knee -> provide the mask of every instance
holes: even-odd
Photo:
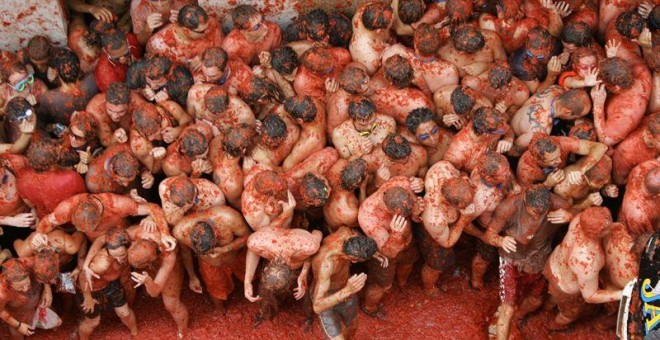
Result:
[[[100,325],[100,316],[90,319],[91,318],[84,318],[82,324],[82,326],[91,327],[89,328],[94,328]]]
[[[129,317],[131,314],[131,310],[128,306],[126,303],[124,306],[114,309],[118,317],[123,319]]]
[[[163,301],[165,307],[167,311],[171,313],[174,312],[178,311],[182,305],[182,302],[177,298],[164,298]]]

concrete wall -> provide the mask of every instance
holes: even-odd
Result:
[[[14,52],[19,49],[26,46],[29,39],[36,35],[44,35],[49,37],[53,43],[59,46],[66,46],[67,36],[67,23],[65,11],[64,12],[62,1],[54,0],[0,0],[0,49]]]

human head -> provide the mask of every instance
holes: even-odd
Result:
[[[271,65],[275,71],[279,73],[289,81],[293,81],[297,72],[297,70],[300,64],[298,57],[296,53],[291,47],[287,46],[281,46],[276,48],[271,51]]]
[[[530,142],[529,147],[529,152],[541,167],[557,167],[561,162],[561,150],[559,144],[547,134],[541,133],[536,133]]]
[[[270,148],[276,148],[286,139],[287,135],[287,127],[285,122],[278,116],[274,114],[269,114],[262,120],[263,126],[261,137],[261,142],[266,146]]]
[[[421,23],[415,31],[414,36],[414,46],[418,54],[424,57],[431,57],[435,56],[436,51],[440,48],[440,41],[438,38],[438,33],[437,29],[426,23]]]
[[[499,186],[508,182],[511,176],[510,166],[507,158],[499,153],[492,151],[488,151],[481,156],[478,160],[477,172],[482,181],[483,181],[489,186]]]
[[[285,111],[291,115],[295,119],[301,123],[309,123],[313,122],[316,118],[317,114],[317,108],[313,99],[309,96],[302,96],[298,95],[289,98],[285,100],[284,105]]]
[[[494,108],[490,107],[482,107],[476,110],[473,120],[473,130],[476,135],[495,134],[502,135],[506,133],[507,129],[506,121]]]
[[[13,123],[18,124],[23,121],[27,120],[32,122],[36,122],[37,118],[34,109],[30,103],[24,98],[19,96],[17,96],[11,99],[10,99],[5,108],[6,115],[8,120]]]
[[[577,48],[582,47],[586,47],[590,45],[592,38],[592,34],[590,26],[587,23],[578,21],[572,21],[564,25],[562,32],[561,39],[565,50],[572,52]]]
[[[645,19],[635,10],[631,10],[622,13],[617,17],[615,25],[618,32],[622,35],[629,39],[638,39],[646,25]]]
[[[355,236],[348,239],[343,243],[342,248],[343,252],[347,255],[352,263],[362,262],[367,260],[371,258],[378,251],[376,242],[372,238],[362,235],[358,235],[360,236]]]
[[[439,140],[439,128],[435,120],[436,114],[428,108],[418,108],[411,111],[406,117],[406,127],[410,133],[414,134],[419,142],[423,145],[428,146],[434,146],[438,144]]]
[[[411,154],[412,150],[410,143],[404,137],[397,133],[392,133],[386,137],[382,144],[382,149],[387,157],[394,161],[401,162],[405,162]]]
[[[532,51],[536,56],[539,52],[548,51],[552,48],[552,35],[545,29],[539,26],[538,26],[531,29],[528,34],[525,43],[525,49]],[[549,59],[547,55],[544,59]]]
[[[648,172],[644,178],[644,187],[647,192],[652,196],[656,196],[660,194],[660,167],[655,167]]]
[[[383,200],[389,212],[394,215],[399,215],[405,217],[411,216],[416,201],[416,197],[409,191],[403,188],[399,187],[394,187],[385,191],[383,196]]]
[[[10,86],[13,90],[18,92],[22,92],[32,84],[34,83],[34,75],[30,75],[27,70],[24,64],[20,62],[16,61],[8,63],[3,69],[2,72],[2,78],[5,79]]]
[[[548,188],[541,184],[529,186],[524,192],[523,197],[523,201],[525,205],[526,211],[533,216],[537,218],[547,213],[550,208],[551,204],[551,193]]]
[[[197,197],[198,190],[194,183],[186,176],[178,176],[172,180],[168,188],[170,201],[177,207],[191,207],[194,203]]]
[[[157,106],[150,103],[140,103],[133,112],[132,120],[134,129],[138,132],[145,138],[150,141],[158,140],[162,139],[161,131],[163,118]]]
[[[477,52],[482,49],[485,45],[485,39],[483,35],[480,30],[470,25],[465,24],[459,26],[454,29],[451,35],[452,41],[455,48],[459,51],[464,52],[469,54],[473,54]]]
[[[263,21],[263,17],[259,11],[255,7],[251,5],[242,4],[235,7],[231,10],[231,14],[232,20],[234,27],[242,31],[250,32],[259,30]]]
[[[122,151],[111,157],[109,163],[109,171],[114,182],[118,183],[122,186],[127,187],[135,180],[139,172],[139,164],[136,158],[129,151]]]
[[[225,131],[225,135],[223,141],[223,150],[229,155],[234,158],[241,157],[247,154],[254,144],[254,138],[256,135],[255,129],[251,126],[245,123],[241,123]]]
[[[463,115],[469,113],[473,108],[476,103],[475,94],[473,90],[466,86],[457,86],[452,92],[450,96],[450,103],[451,103],[455,113],[459,115]]]
[[[304,175],[299,187],[301,197],[304,204],[311,208],[323,207],[328,201],[330,193],[330,187],[325,178],[309,172]]]
[[[419,0],[400,0],[398,6],[398,16],[400,21],[405,24],[409,25],[418,21],[419,21],[424,14],[425,10],[425,5],[423,1]]]
[[[28,43],[27,48],[27,53],[31,63],[35,68],[41,72],[45,72],[47,69],[52,47],[50,42],[48,38],[42,35],[36,35],[31,38]]]
[[[371,128],[374,121],[376,117],[375,113],[376,111],[376,107],[374,103],[369,99],[365,97],[359,96],[349,98],[348,113],[349,117],[353,120],[355,127],[360,130],[366,130]]]
[[[149,87],[154,90],[159,90],[164,87],[167,83],[167,74],[169,73],[172,63],[167,57],[161,56],[155,56],[147,61],[146,71],[145,73],[146,77],[146,81]]]
[[[312,10],[304,15],[303,16],[301,21],[301,25],[308,39],[319,42],[327,41],[329,37],[330,27],[328,14],[323,10],[317,8]]]
[[[447,17],[454,23],[460,23],[468,21],[473,13],[473,0],[447,0],[446,5]]]
[[[274,295],[272,296],[283,294],[290,291],[290,287],[295,275],[291,269],[283,260],[275,259],[267,264],[262,273],[261,279],[260,294],[265,296]]]
[[[186,129],[181,133],[180,140],[179,152],[184,155],[184,156],[194,160],[195,159],[203,158],[208,152],[209,146],[209,142],[206,137],[203,133],[196,129]]]
[[[170,98],[182,107],[186,107],[187,103],[188,93],[190,89],[194,84],[194,79],[192,74],[188,67],[180,64],[174,66],[168,75],[166,84],[168,93]]]
[[[60,265],[59,260],[59,253],[49,248],[45,248],[35,254],[34,259],[34,264],[33,271],[35,279],[39,282],[44,284],[48,284],[53,283],[54,280],[59,273],[59,269]]]
[[[80,148],[94,141],[97,137],[97,121],[88,113],[84,111],[74,111],[70,119],[69,130],[69,137],[72,148]]]
[[[13,290],[24,293],[28,292],[31,286],[30,273],[30,269],[24,262],[19,259],[15,258],[11,258],[6,261],[2,264],[2,273],[5,279]]]
[[[655,150],[660,150],[660,113],[657,112],[649,116],[647,124],[643,131],[643,139],[646,145],[650,147],[657,149]]]
[[[193,4],[189,4],[182,7],[179,11],[177,21],[180,26],[188,37],[194,40],[202,39],[206,34],[209,24],[209,18],[207,12],[201,7]]]
[[[369,86],[370,78],[367,72],[363,69],[359,67],[353,66],[347,66],[340,74],[338,80],[341,88],[350,94],[356,95],[365,93],[369,90]]]
[[[214,247],[216,243],[216,238],[215,233],[213,227],[209,223],[202,221],[197,221],[192,227],[190,233],[191,245],[191,249],[198,255],[205,255],[209,253]]]
[[[114,82],[106,89],[106,112],[113,122],[118,122],[125,116],[128,111],[130,99],[130,90],[125,82]]]
[[[212,85],[208,90],[203,97],[205,109],[215,116],[218,116],[226,111],[229,105],[229,94],[221,87],[217,85]]]
[[[571,66],[574,71],[577,72],[580,77],[585,77],[587,73],[598,66],[598,57],[594,50],[588,47],[580,47],[575,49],[572,53],[571,58]]]
[[[54,56],[52,60],[53,65],[59,77],[63,82],[68,84],[75,83],[78,79],[81,71],[80,68],[80,62],[78,57],[75,53],[70,50],[66,49],[58,49]]]
[[[283,93],[277,85],[268,79],[266,78],[252,77],[248,86],[248,90],[243,99],[244,99],[246,103],[252,106],[259,104],[263,104],[271,102],[278,103],[282,103],[286,99]]]
[[[338,47],[342,47],[347,48],[352,37],[353,32],[352,29],[352,24],[351,20],[341,13],[334,11],[329,14],[330,33],[329,34],[329,43],[333,46]]]
[[[612,222],[612,217],[609,209],[605,207],[589,207],[580,214],[580,219],[578,225],[580,232],[589,239],[597,241],[602,237],[609,232]]]
[[[147,268],[151,264],[155,262],[158,258],[158,246],[153,240],[140,239],[133,242],[130,246],[127,253],[128,262],[132,268],[138,269],[142,269]]]
[[[593,141],[597,141],[597,137],[594,125],[592,121],[584,119],[576,120],[575,124],[570,130],[568,136],[572,137],[576,137],[581,140]]]
[[[305,52],[301,57],[301,64],[315,74],[324,76],[329,74],[334,71],[334,59],[331,54],[329,49],[324,47],[313,47]]]
[[[366,180],[368,172],[367,171],[367,162],[361,158],[350,160],[340,172],[340,186],[342,190],[349,191],[354,191]]]
[[[267,170],[259,173],[254,177],[256,191],[260,194],[269,197],[271,197],[279,201],[285,201],[287,197],[288,184],[285,177],[281,175],[274,171]]]
[[[494,64],[490,69],[488,75],[488,81],[490,86],[495,89],[500,89],[509,84],[513,77],[512,73],[508,66],[500,64]]]
[[[201,69],[206,81],[209,82],[216,82],[220,80],[225,73],[228,60],[228,56],[225,50],[219,47],[209,47],[203,52],[201,60]]]
[[[446,202],[447,202],[456,209],[465,209],[472,201],[474,192],[469,179],[465,177],[453,177],[444,182],[441,189],[441,193]]]
[[[101,220],[103,212],[99,202],[95,202],[91,197],[76,205],[71,215],[71,223],[79,230],[95,230]]]
[[[110,62],[114,64],[123,64],[125,65],[130,63],[132,59],[128,42],[127,38],[121,30],[114,30],[102,36],[102,43],[103,49],[106,53]]]
[[[574,119],[587,115],[591,110],[591,100],[589,94],[583,89],[576,88],[578,89],[570,89],[557,98],[556,104],[558,104],[555,108],[555,118]]]
[[[607,89],[612,92],[617,93],[621,92],[622,90],[629,89],[634,84],[634,76],[629,62],[619,57],[614,57],[612,58],[608,58],[600,62],[600,76]]]
[[[392,23],[393,15],[391,9],[388,4],[377,2],[372,2],[365,6],[361,16],[362,22],[365,28],[369,30],[374,30],[387,29],[391,27]]]
[[[396,54],[384,60],[383,67],[385,78],[398,88],[400,89],[404,88],[409,87],[412,82],[414,75],[414,71],[411,64],[403,56]]]
[[[46,140],[44,137],[30,142],[31,144],[27,151],[26,155],[30,166],[37,172],[43,172],[49,170],[53,165],[57,164],[58,158],[58,152],[55,141],[51,140]]]

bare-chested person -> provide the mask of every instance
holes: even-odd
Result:
[[[425,290],[432,295],[437,295],[438,291],[435,285],[440,275],[452,267],[456,261],[452,248],[459,238],[462,232],[463,224],[456,224],[460,216],[459,210],[466,208],[473,201],[473,190],[467,177],[461,177],[461,172],[448,162],[440,161],[432,166],[426,175],[425,182],[424,210],[421,216],[423,224],[423,229],[418,230],[415,236],[424,262],[422,269],[422,280]]]
[[[443,159],[454,137],[452,132],[438,125],[436,121],[437,117],[433,111],[427,108],[419,108],[411,111],[406,118],[406,130],[412,135],[411,142],[418,143],[422,145],[427,150],[428,167]],[[404,136],[408,135],[404,132]]]
[[[521,155],[516,173],[519,183],[523,186],[540,183],[550,189],[567,178],[569,184],[577,185],[582,183],[584,175],[599,162],[607,150],[607,146],[601,143],[580,139],[574,136],[549,136],[543,133],[536,133],[532,139],[527,150]],[[568,171],[564,170],[570,154],[585,156],[578,166],[574,166]]]
[[[105,93],[98,94],[91,99],[87,105],[85,111],[93,116],[97,124],[97,129],[96,133],[102,145],[106,147],[116,144],[126,143],[128,140],[128,135],[131,125],[131,113],[138,104],[144,101],[137,93],[133,92],[122,82],[115,82],[109,86]]]
[[[426,6],[424,1],[418,0],[392,0],[390,4],[392,10],[394,23],[392,29],[400,36],[412,36],[421,25],[427,23],[418,23],[425,13]]]
[[[244,295],[251,302],[259,301],[260,310],[255,323],[259,323],[264,320],[271,320],[278,311],[281,300],[287,295],[291,294],[291,283],[296,282],[297,286],[293,291],[296,300],[300,300],[307,295],[308,280],[311,258],[319,249],[322,238],[322,233],[316,230],[311,233],[305,230],[296,228],[292,229],[283,229],[266,227],[250,235],[247,242],[248,251],[246,257],[244,288]],[[269,262],[264,268],[260,279],[258,296],[254,295],[252,283],[261,258]]]
[[[609,233],[612,226],[612,219],[609,210],[603,207],[591,207],[575,217],[570,223],[567,234],[563,239],[562,243],[555,248],[545,265],[543,274],[549,283],[549,294],[558,306],[559,312],[549,329],[554,330],[565,328],[585,313],[588,304],[600,304],[621,300],[621,290],[599,289],[599,273],[605,265],[605,259],[606,255],[602,245],[602,239]]]
[[[555,119],[571,120],[579,118],[589,113],[591,109],[591,102],[588,94],[583,89],[572,89],[566,92],[560,86],[551,86],[546,89],[531,96],[526,102],[515,114],[511,120],[511,126],[516,135],[514,144],[509,154],[513,156],[521,155],[527,148],[534,134],[538,132],[542,132],[550,135]]]
[[[19,171],[27,165],[26,159],[17,155],[4,155],[0,161],[0,175],[7,180],[0,187],[0,221],[0,225],[24,228],[34,225],[37,220],[37,216],[31,212],[29,208],[22,199],[17,188],[17,175]]]
[[[593,109],[594,121],[599,141],[609,146],[613,146],[623,140],[638,127],[646,111],[651,91],[651,75],[647,67],[643,62],[632,64],[618,57],[613,57],[605,60],[601,63],[600,68],[603,83],[591,89],[591,96],[594,102]],[[608,99],[607,90],[612,93]]]
[[[163,172],[169,177],[185,174],[191,177],[196,178],[212,172],[212,166],[208,156],[210,150],[209,146],[212,139],[212,132],[210,127],[205,124],[193,124],[185,128],[177,140],[168,146],[167,151],[167,155],[163,160]]]
[[[535,93],[539,87],[547,88],[555,81],[563,64],[567,61],[568,53],[564,54],[562,58],[552,56],[556,53],[555,38],[545,29],[539,26],[530,29],[524,37],[524,44],[509,55],[508,63],[513,75],[525,82],[532,93]],[[548,75],[548,69],[553,69],[553,75]],[[524,2],[527,4],[538,4],[538,2]],[[552,68],[549,65],[551,60],[554,60]]]
[[[364,236],[349,228],[343,227],[325,238],[318,252],[312,260],[312,270],[314,277],[314,281],[311,295],[314,312],[318,314],[325,336],[330,339],[349,339],[354,335],[358,325],[358,308],[359,302],[356,294],[365,286],[367,275],[363,273],[350,276],[350,264],[362,262],[372,259],[372,257],[380,259],[383,266],[388,267],[387,259],[378,253],[376,242],[371,238]]]
[[[647,20],[636,11],[631,10],[622,13],[614,20],[609,23],[606,31],[604,41],[606,41],[605,49],[608,58],[617,56],[633,64],[643,62],[643,57],[639,39],[641,34],[646,30]]]
[[[110,192],[120,194],[124,194],[133,188],[136,179],[140,173],[140,165],[137,159],[132,153],[128,144],[116,144],[106,149],[100,156],[92,160],[85,178],[86,185],[88,190],[93,193]],[[146,169],[141,175],[141,183],[143,188],[152,188],[154,181],[153,175]]]
[[[300,63],[298,59],[298,55],[294,49],[289,46],[280,46],[269,52],[262,52],[259,56],[260,62],[260,66],[254,69],[256,74],[259,69],[265,77],[269,79],[277,85],[287,97],[295,95],[293,83],[297,74]]]
[[[226,51],[219,47],[209,47],[203,52],[201,60],[201,69],[194,74],[196,83],[200,83],[213,84],[221,86],[229,93],[234,95],[246,92],[245,87],[253,76],[253,73],[249,66],[239,60],[230,59]]]
[[[660,178],[660,160],[654,159],[640,164],[631,171],[628,177],[628,181],[621,208],[618,218],[619,222],[624,223],[632,237],[636,238],[645,233],[652,233],[660,229],[660,211],[657,206],[660,206]]]
[[[268,114],[261,121],[260,135],[257,142],[250,155],[256,162],[264,164],[268,166],[279,166],[290,155],[292,150],[299,138],[300,134],[300,127],[284,112],[284,108],[280,106],[275,113]]]
[[[336,231],[339,227],[344,226],[354,228],[358,226],[358,211],[360,203],[366,198],[367,173],[367,162],[360,158],[350,160],[340,159],[330,168],[327,174],[327,179],[330,185],[331,189],[330,195],[327,204],[323,207],[324,219],[326,224],[331,232]],[[359,196],[355,195],[355,190],[359,190]]]
[[[613,171],[612,175],[615,183],[618,185],[622,185],[626,184],[628,175],[632,169],[642,162],[655,158],[659,155],[660,147],[660,113],[654,113],[649,117],[645,118],[637,129],[631,133],[628,137],[616,146],[612,159],[613,161]]]
[[[203,8],[193,4],[189,4],[182,7],[179,11],[177,17],[177,21],[169,24],[148,39],[146,46],[146,52],[153,55],[161,55],[167,57],[173,61],[187,66],[193,70],[198,70],[201,65],[201,56],[205,49],[213,46],[217,47],[221,46],[224,36],[220,25],[214,16],[209,16]]]
[[[425,149],[420,145],[411,143],[399,134],[395,133],[388,136],[384,141],[380,147],[375,149],[372,153],[363,157],[367,161],[370,174],[376,174],[372,184],[379,188],[383,183],[396,176],[413,177],[425,178],[424,177],[428,168],[427,154]]]
[[[231,9],[231,16],[233,23],[233,29],[225,38],[222,44],[222,48],[226,51],[230,58],[240,60],[249,66],[258,62],[257,56],[262,52],[269,51],[281,44],[281,31],[278,24],[264,20],[263,16],[253,5],[241,4]]]
[[[305,52],[300,58],[300,66],[293,82],[293,88],[298,95],[311,96],[320,99],[325,98],[330,80],[336,78],[341,72],[351,61],[351,56],[346,49],[342,48],[326,47],[313,47]]]
[[[54,277],[47,278],[42,283],[42,275],[37,275],[46,272],[41,268],[49,265],[57,267],[55,256],[50,256],[50,261],[43,261],[37,266],[37,258],[10,259],[3,263],[0,278],[0,317],[9,327],[8,332],[12,339],[21,340],[28,336],[33,335],[35,330],[32,326],[32,320],[38,305],[49,307],[52,301],[52,294],[49,283]]]
[[[394,54],[402,55],[411,65],[414,71],[414,76],[412,83],[426,94],[430,96],[444,86],[459,84],[459,76],[457,68],[452,64],[436,57],[435,53],[440,48],[441,44],[437,30],[428,24],[420,24],[414,33],[414,50],[409,49],[400,44],[393,45],[383,52],[383,62]]]
[[[314,153],[322,149],[326,144],[326,140],[325,127],[326,129],[325,105],[321,100],[307,96],[295,96],[287,99],[284,103],[284,109],[301,127],[300,136],[287,157],[282,164],[283,170],[288,170],[301,162]]]
[[[44,82],[39,79],[35,79],[34,74],[29,72],[23,64],[19,62],[14,62],[3,67],[2,77],[5,81],[0,86],[0,111],[4,112],[5,107],[12,98],[17,97],[21,97],[27,99],[31,105],[37,105],[37,98],[48,90]]]
[[[392,178],[384,184],[361,204],[358,213],[358,220],[360,227],[367,235],[375,240],[380,253],[388,259],[389,264],[388,268],[382,268],[379,260],[373,260],[368,263],[369,280],[362,308],[365,313],[374,316],[381,313],[380,302],[386,293],[391,287],[396,277],[399,286],[404,287],[415,261],[418,256],[416,249],[412,244],[413,239],[411,221],[421,222],[420,216],[424,208],[424,200],[420,197],[415,196],[415,192],[419,193],[424,189],[422,179],[398,176]]]
[[[223,303],[234,289],[233,275],[243,281],[245,270],[245,247],[250,231],[240,212],[226,206],[220,206],[183,217],[173,229],[172,233],[182,246],[182,254],[192,283],[199,281],[192,268],[191,249],[198,257],[199,261],[200,273],[213,302],[217,307],[221,307]],[[197,292],[201,294],[201,289]]]
[[[271,170],[258,171],[256,166],[247,172],[244,184],[245,188],[241,197],[241,210],[249,226],[255,231],[268,226],[289,228],[296,203],[292,193],[288,191],[288,185],[286,177]]]
[[[414,71],[409,61],[400,55],[396,54],[390,57],[383,62],[382,72],[385,79],[384,86],[375,90],[371,97],[378,111],[394,118],[400,124],[405,124],[406,117],[410,111],[422,107],[424,108],[435,109],[433,101],[423,92],[416,88],[410,87],[414,76]]]
[[[468,75],[476,76],[487,70],[492,63],[506,61],[506,54],[503,45],[496,33],[486,30],[481,30],[470,25],[464,24],[452,29],[451,42],[445,45],[439,49],[438,54],[441,58],[453,64],[457,67],[460,77]]]
[[[467,75],[462,80],[462,84],[471,88],[484,96],[501,112],[514,112],[524,105],[530,95],[529,89],[523,81],[513,76],[508,66],[503,64],[493,64],[489,69],[476,76]]]
[[[495,211],[486,231],[485,238],[489,244],[501,248],[500,255],[500,296],[501,302],[497,323],[496,332],[498,339],[508,339],[511,322],[514,317],[514,310],[516,319],[522,319],[528,314],[539,308],[543,302],[542,295],[546,286],[542,273],[543,267],[552,250],[552,241],[560,225],[569,222],[573,216],[569,204],[558,196],[552,194],[548,189],[541,185],[537,185],[526,188],[523,192],[510,196],[501,203]],[[519,305],[519,299],[522,295],[523,291],[527,293],[525,299]],[[500,232],[505,232],[505,236],[500,236]]]
[[[176,324],[178,338],[182,339],[188,328],[189,315],[187,307],[180,299],[183,284],[184,270],[178,248],[168,251],[159,246],[160,242],[158,233],[150,235],[138,235],[143,229],[139,226],[133,226],[127,230],[132,242],[127,252],[128,263],[134,270],[131,274],[131,278],[136,284],[136,288],[143,284],[148,295],[154,298],[161,295],[165,309],[170,313]]]
[[[455,85],[449,85],[440,89],[434,93],[433,98],[434,103],[437,109],[437,115],[442,118],[443,123],[448,127],[452,126],[460,130],[471,120],[475,112],[482,107],[492,107],[493,105],[485,96],[467,86]]]
[[[326,131],[328,138],[331,138],[334,129],[349,118],[348,109],[350,100],[357,95],[370,96],[373,92],[371,85],[369,76],[364,65],[357,63],[351,63],[341,72],[336,80],[329,81],[329,88],[327,92],[326,100],[327,127]]]
[[[255,120],[255,116],[250,107],[241,99],[236,95],[229,93],[220,86],[204,83],[195,85],[190,89],[188,97],[187,112],[194,117],[198,123],[202,122],[207,124],[213,128],[214,136],[218,135],[223,131],[243,123],[254,126],[256,124]]]
[[[130,330],[131,336],[136,337],[138,332],[134,311],[129,307],[124,289],[121,282],[122,274],[129,269],[127,250],[130,244],[129,234],[124,229],[110,229],[103,233],[104,238],[98,240],[102,241],[102,249],[90,260],[89,269],[94,275],[87,279],[84,275],[80,275],[78,280],[79,286],[78,299],[81,304],[83,316],[78,328],[78,334],[80,338],[86,340],[90,338],[94,330],[100,323],[102,313],[112,308],[125,326]]]
[[[499,36],[502,42],[505,51],[509,54],[523,45],[528,34],[534,27],[538,26],[538,22],[532,18],[526,17],[522,9],[523,0],[499,1],[496,7],[497,11],[496,15],[485,13],[479,17],[479,25],[481,29],[496,32]]]
[[[130,14],[132,25],[132,30],[135,34],[140,44],[144,45],[153,34],[167,23],[176,21],[180,9],[184,6],[196,2],[191,0],[167,0],[161,1],[139,0],[132,2],[130,10]]]
[[[358,157],[367,154],[371,153],[374,147],[380,145],[386,137],[396,131],[396,121],[390,116],[376,112],[376,107],[372,101],[365,97],[355,96],[348,101],[348,119],[336,127],[332,132],[332,142],[342,158]]]
[[[391,8],[387,4],[374,2],[369,2],[362,5],[356,10],[352,20],[353,26],[353,35],[349,46],[349,50],[354,61],[361,63],[365,66],[368,74],[372,75],[380,68],[383,51],[390,46],[393,39],[390,30],[394,22]]]
[[[482,107],[477,110],[472,120],[460,131],[453,138],[443,159],[453,164],[458,169],[466,172],[470,172],[475,168],[480,157],[487,151],[496,151],[500,153],[506,153],[511,147],[513,140],[513,132],[506,122],[505,118],[492,107]]]
[[[565,178],[554,186],[553,192],[570,201],[575,205],[577,210],[582,210],[590,206],[600,206],[603,201],[603,197],[618,198],[619,191],[616,185],[612,184],[612,160],[608,155],[604,155],[595,165],[585,172],[579,183],[572,183],[570,176],[565,176]],[[583,157],[573,164],[569,165],[563,169],[564,173],[569,174],[575,170],[580,171],[584,164],[589,161],[588,157]]]
[[[219,187],[209,180],[201,178],[189,178],[184,175],[180,175],[175,177],[169,177],[160,182],[158,189],[162,208],[168,223],[173,226],[182,218],[188,214],[206,210],[213,207],[225,205],[225,198]]]
[[[130,128],[129,137],[132,153],[139,160],[141,164],[153,174],[160,173],[163,165],[163,159],[167,151],[167,145],[174,142],[181,134],[187,124],[192,121],[192,117],[185,112],[176,102],[169,101],[163,101],[156,105],[149,103],[141,103],[134,110],[132,116],[132,127]]]

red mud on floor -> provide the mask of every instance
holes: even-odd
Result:
[[[430,298],[422,291],[418,267],[414,272],[405,290],[395,289],[383,299],[387,320],[372,319],[362,314],[358,317],[360,326],[355,339],[487,339],[487,327],[498,304],[496,276],[494,270],[489,271],[487,287],[482,291],[471,290],[467,282],[468,272],[466,267],[456,272],[457,276],[449,277],[439,284],[443,292],[436,298]],[[249,302],[242,296],[242,286],[239,284],[227,303],[228,310],[226,316],[215,310],[209,300],[187,290],[183,295],[191,314],[190,330],[186,339],[207,339],[219,337],[226,339],[323,339],[318,320],[315,319],[310,333],[305,333],[302,326],[304,314],[298,305],[286,305],[273,321],[265,321],[255,330],[251,325],[258,306]],[[141,293],[135,301],[140,340],[152,339],[165,340],[176,339],[175,325],[164,308],[160,299],[150,299]],[[544,326],[550,322],[555,313],[545,311],[530,317],[521,332],[513,330],[515,339],[615,339],[614,331],[603,332],[593,328],[594,319],[582,321],[571,330],[561,333],[549,334]],[[93,335],[93,339],[127,339],[131,335],[114,314],[107,314]],[[32,339],[67,339],[76,327],[77,318],[68,318],[59,329],[52,331],[40,331]],[[0,338],[8,339],[4,329]]]

